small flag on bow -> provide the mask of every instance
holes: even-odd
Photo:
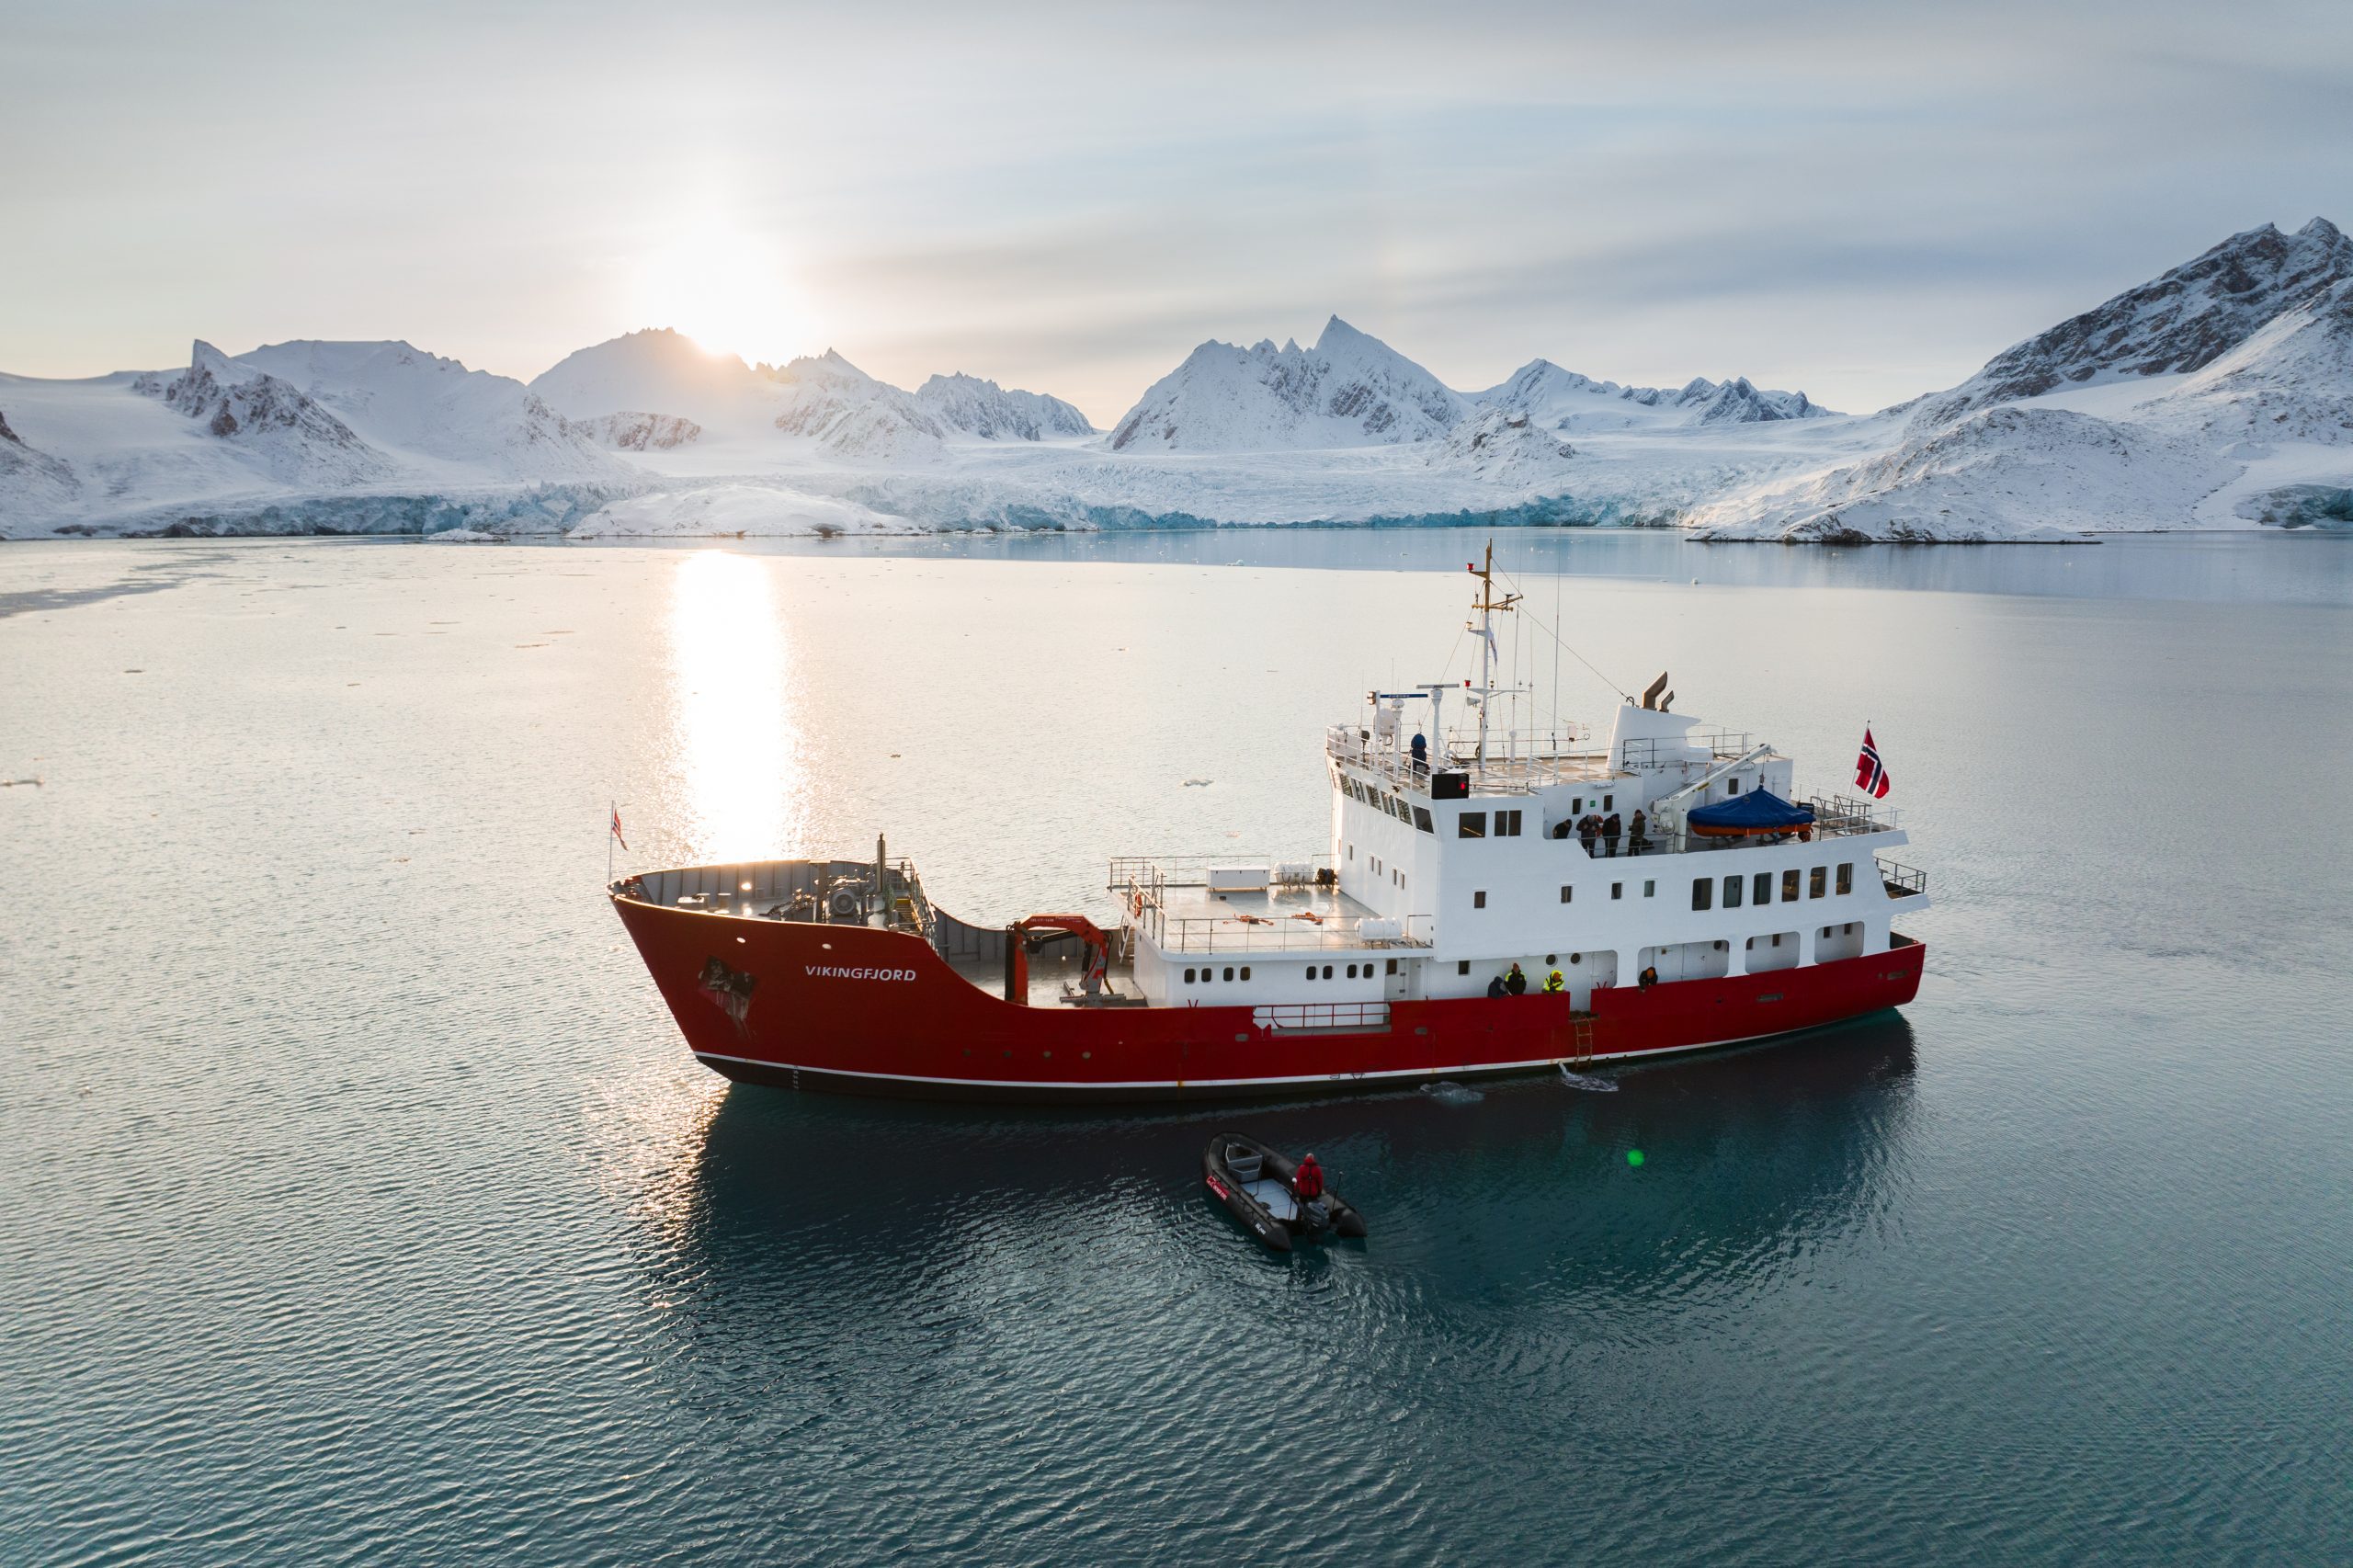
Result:
[[[618,815],[617,804],[611,806],[609,830],[612,838],[620,843],[622,849],[629,849],[623,832],[621,820]]]
[[[1889,793],[1891,778],[1877,750],[1870,730],[1868,724],[1858,760],[1856,786],[1866,794],[1875,799],[1883,798]]]

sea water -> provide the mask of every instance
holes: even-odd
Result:
[[[1476,1091],[1137,1113],[903,1106],[732,1086],[694,1064],[600,892],[616,801],[635,866],[757,855],[911,855],[943,907],[983,923],[1097,900],[1108,857],[1140,850],[1315,853],[1329,825],[1319,736],[1370,688],[1460,676],[1472,535],[1299,532],[782,547],[472,549],[392,542],[8,545],[0,559],[0,811],[11,876],[0,941],[0,1558],[14,1562],[684,1561],[2334,1560],[2351,1540],[2352,1017],[2353,541],[2272,536],[1970,551],[1705,549],[1666,536],[1523,535],[1498,545],[1536,627],[1505,631],[1537,708],[1592,718],[1670,669],[1678,708],[1780,744],[1807,789],[1842,789],[1870,722],[1938,906],[1906,923],[1930,954],[1914,1006],[1779,1045],[1607,1074],[1613,1095],[1540,1076]],[[1270,1257],[1203,1198],[1199,1150],[1222,1126],[1318,1155],[1372,1226],[1368,1243]]]

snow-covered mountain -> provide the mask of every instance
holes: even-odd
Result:
[[[1721,384],[1698,377],[1677,390],[1621,384],[1567,370],[1540,358],[1521,368],[1508,381],[1472,395],[1474,403],[1521,412],[1538,424],[1566,432],[1663,428],[1669,426],[1761,423],[1838,415],[1812,403],[1804,393],[1757,389],[1744,376]]]
[[[267,346],[239,355],[235,361],[297,389],[402,467],[460,471],[469,477],[530,481],[612,477],[619,471],[589,433],[572,425],[519,382],[416,349],[404,342],[328,342],[305,340]]]
[[[2353,242],[2317,218],[2291,236],[2268,224],[2236,235],[2169,272],[2006,350],[1958,387],[1888,411],[1893,445],[1863,461],[1741,487],[1695,510],[1689,521],[1710,539],[1984,540],[2045,538],[2107,529],[2213,527],[2297,513],[2277,492],[2347,483],[2353,465]]]
[[[1247,349],[1215,341],[1202,344],[1172,373],[1154,384],[1116,426],[1109,444],[1113,450],[1202,452],[1327,449],[1418,442],[1440,437],[1469,414],[1470,403],[1420,366],[1334,315],[1313,349],[1263,341]]]
[[[1428,462],[1432,467],[1450,467],[1495,483],[1518,486],[1540,486],[1563,479],[1563,468],[1575,454],[1572,446],[1517,409],[1489,406],[1459,423],[1441,440],[1430,444]]]
[[[683,418],[715,431],[764,423],[774,415],[769,381],[736,356],[712,353],[673,329],[662,328],[634,332],[574,352],[529,382],[529,391],[565,416],[582,421],[633,411]]]
[[[2293,235],[2284,235],[2271,223],[2236,234],[2187,263],[2007,349],[1957,388],[1918,401],[1912,411],[1915,428],[1943,425],[1973,408],[2046,393],[2065,387],[2201,369],[2283,314],[2302,308],[2353,274],[2353,241],[2317,216]]]
[[[337,416],[301,389],[255,365],[230,358],[199,339],[193,344],[189,367],[176,375],[142,376],[133,384],[137,392],[155,398],[216,441],[232,445],[271,478],[292,487],[341,488],[380,482],[393,471],[392,461],[372,448]]]
[[[830,347],[823,356],[797,358],[771,375],[783,392],[783,406],[771,421],[777,430],[807,439],[828,453],[885,466],[929,463],[943,455],[949,428],[907,392],[866,374]]]
[[[1203,344],[1100,438],[1068,404],[966,375],[934,376],[913,393],[869,375],[834,350],[776,368],[708,353],[673,332],[638,332],[571,355],[529,387],[398,343],[284,342],[231,357],[199,342],[184,369],[55,381],[0,374],[0,536],[130,532],[413,531],[642,533],[1141,528],[1492,517],[1533,522],[1690,527],[1708,539],[2040,540],[2097,531],[2353,522],[2353,242],[2317,219],[2293,234],[2256,228],[1997,356],[1959,386],[1867,417],[1840,416],[1741,377],[1661,389],[1597,380],[1537,358],[1500,385],[1469,395],[1335,317],[1313,347]]]
[[[916,390],[915,400],[944,425],[984,439],[1036,441],[1051,437],[1081,437],[1096,434],[1095,427],[1076,407],[1050,395],[1001,388],[997,382],[961,374],[932,376]]]

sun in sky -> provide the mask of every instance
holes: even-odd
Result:
[[[799,354],[813,352],[820,328],[804,295],[792,280],[782,245],[745,232],[722,218],[703,218],[670,233],[639,261],[630,284],[629,317],[631,326],[669,326],[712,352],[735,354],[751,362],[781,363]]]

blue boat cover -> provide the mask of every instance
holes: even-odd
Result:
[[[1687,814],[1687,823],[1693,827],[1754,833],[1791,831],[1813,824],[1815,815],[1811,808],[1795,805],[1767,790],[1759,790],[1714,804],[1695,808]]]

